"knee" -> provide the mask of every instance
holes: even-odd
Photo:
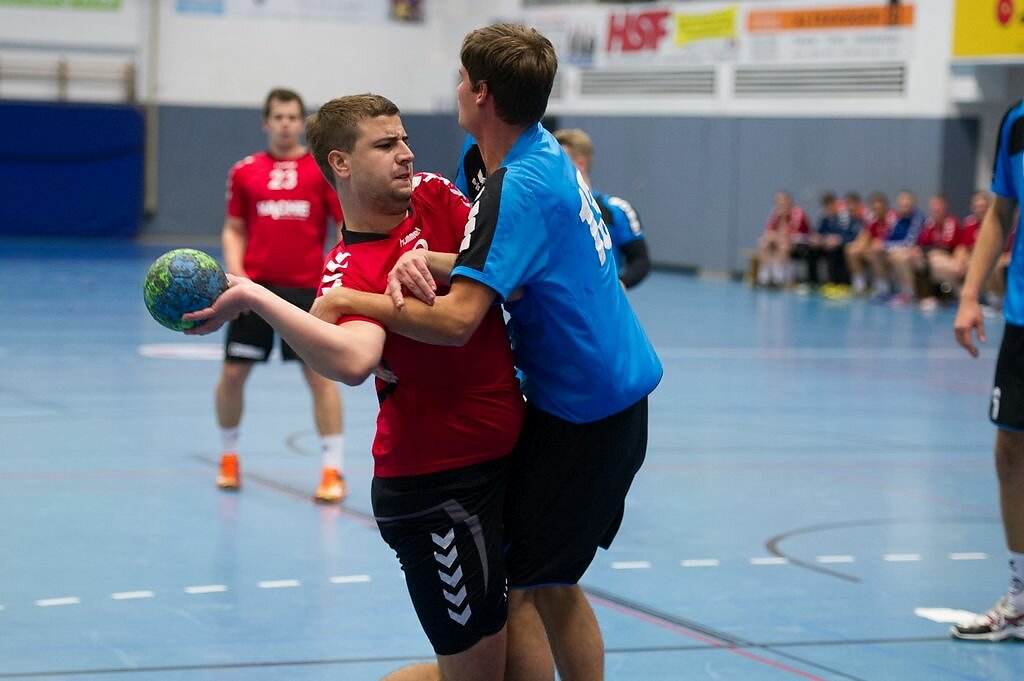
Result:
[[[221,374],[221,385],[226,388],[231,389],[242,389],[251,369],[251,365],[247,363],[235,362],[225,362]]]
[[[998,479],[1001,485],[1009,484],[1020,485],[1024,483],[1024,438],[1021,434],[1011,434],[1000,430],[995,450],[995,465]]]

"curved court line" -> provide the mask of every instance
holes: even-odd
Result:
[[[773,536],[766,541],[765,548],[774,555],[787,560],[788,564],[806,569],[853,583],[862,583],[861,578],[835,570],[823,567],[816,563],[795,558],[779,549],[779,545],[783,540],[800,535],[839,529],[846,529],[860,527],[912,524],[937,523],[990,523],[999,522],[998,519],[972,518],[932,518],[930,519],[875,519],[827,523],[799,528]]]

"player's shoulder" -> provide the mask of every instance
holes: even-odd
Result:
[[[429,172],[420,172],[413,175],[412,182],[414,200],[425,201],[434,201],[455,199],[469,205],[468,199],[450,180],[438,174]]]
[[[234,173],[243,172],[248,169],[258,166],[263,163],[268,156],[265,152],[256,152],[256,153],[248,155],[238,161],[232,166],[231,171]]]

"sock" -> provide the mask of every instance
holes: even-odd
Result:
[[[775,284],[781,285],[785,284],[786,275],[785,266],[782,262],[773,262],[771,265],[771,278]]]
[[[864,274],[860,273],[857,273],[852,276],[852,283],[853,287],[856,292],[863,292],[866,288],[866,278]]]
[[[883,279],[883,280],[878,281],[875,287],[875,292],[882,295],[887,295],[890,291],[890,286],[888,281]]]
[[[326,435],[321,436],[321,441],[323,456],[323,467],[328,468],[333,468],[339,471],[342,471],[344,448],[344,435],[340,434]]]
[[[238,426],[233,428],[222,428],[220,433],[221,437],[221,449],[222,453],[238,453],[239,434],[239,430]]]
[[[1010,552],[1010,557],[1009,564],[1011,572],[1010,587],[1009,591],[1011,600],[1018,612],[1024,612],[1024,553],[1018,553]]]

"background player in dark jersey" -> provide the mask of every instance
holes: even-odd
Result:
[[[1010,556],[1010,585],[1004,596],[986,613],[975,620],[955,626],[951,633],[957,638],[999,641],[1011,638],[1024,639],[1024,257],[1022,240],[1017,238],[1007,272],[1007,290],[1004,304],[1005,328],[996,368],[995,383],[990,404],[990,420],[998,427],[995,445],[995,455],[1003,523]],[[973,356],[979,356],[972,337],[975,332],[980,342],[985,342],[984,318],[979,301],[984,286],[1012,230],[1020,227],[1018,215],[1015,225],[1014,212],[1024,194],[1024,102],[1017,102],[1006,114],[1000,128],[991,188],[995,198],[984,219],[971,257],[954,325],[956,339]]]
[[[590,135],[580,129],[561,129],[553,133],[582,175],[599,207],[602,217],[608,228],[618,266],[619,279],[627,289],[639,284],[649,273],[651,265],[642,225],[639,216],[631,204],[622,198],[602,193],[594,189],[591,184],[590,173],[593,164],[594,148]]]
[[[398,280],[427,300],[404,300],[399,308],[390,297],[333,289],[324,298],[322,313],[327,319],[356,312],[382,321],[392,331],[433,344],[464,344],[498,301],[507,309],[517,366],[528,405],[522,433],[513,456],[505,520],[506,558],[510,587],[508,679],[543,680],[554,676],[547,641],[563,679],[603,679],[603,642],[596,618],[578,583],[600,547],[609,548],[622,519],[625,496],[646,455],[648,395],[662,378],[662,367],[619,283],[607,228],[588,187],[555,138],[540,125],[558,64],[551,43],[536,31],[512,24],[500,24],[471,31],[463,42],[458,90],[459,124],[471,134],[456,183],[475,198],[458,255],[413,253],[402,258]],[[446,296],[433,296],[436,275],[451,273],[451,288]]]
[[[227,216],[221,233],[226,272],[260,282],[305,311],[312,304],[323,265],[328,217],[339,224],[343,217],[337,197],[325,181],[308,149],[301,144],[304,111],[300,96],[291,90],[277,89],[270,92],[265,101],[263,127],[267,135],[267,150],[247,157],[232,167],[227,184]],[[224,489],[240,488],[239,458],[239,427],[243,410],[244,387],[255,362],[266,362],[274,345],[274,330],[256,314],[248,313],[231,322],[227,332],[224,363],[215,394],[216,414],[221,433],[222,454],[217,484]],[[339,502],[345,493],[342,471],[343,444],[341,399],[337,386],[304,363],[301,370],[312,395],[315,421],[323,453],[323,471],[314,499],[326,503]],[[284,360],[300,359],[286,342],[280,344]]]
[[[373,507],[379,530],[399,558],[418,617],[437,654],[442,676],[446,680],[484,681],[501,679],[505,660],[507,585],[502,548],[504,494],[510,456],[521,426],[525,406],[515,376],[508,338],[500,308],[491,307],[462,347],[439,347],[386,332],[378,321],[348,314],[332,325],[296,308],[264,287],[244,278],[231,277],[232,285],[211,308],[189,318],[209,318],[195,333],[208,333],[245,308],[257,312],[277,330],[308,364],[330,378],[358,385],[374,371],[380,406],[374,443]],[[389,271],[403,253],[433,249],[452,252],[462,239],[470,208],[464,196],[449,181],[432,174],[413,175],[413,156],[395,104],[377,95],[360,95],[328,101],[309,122],[309,140],[320,169],[334,184],[347,210],[341,241],[327,259],[321,282],[322,290],[385,291]],[[393,679],[420,678],[432,668],[400,670]]]

